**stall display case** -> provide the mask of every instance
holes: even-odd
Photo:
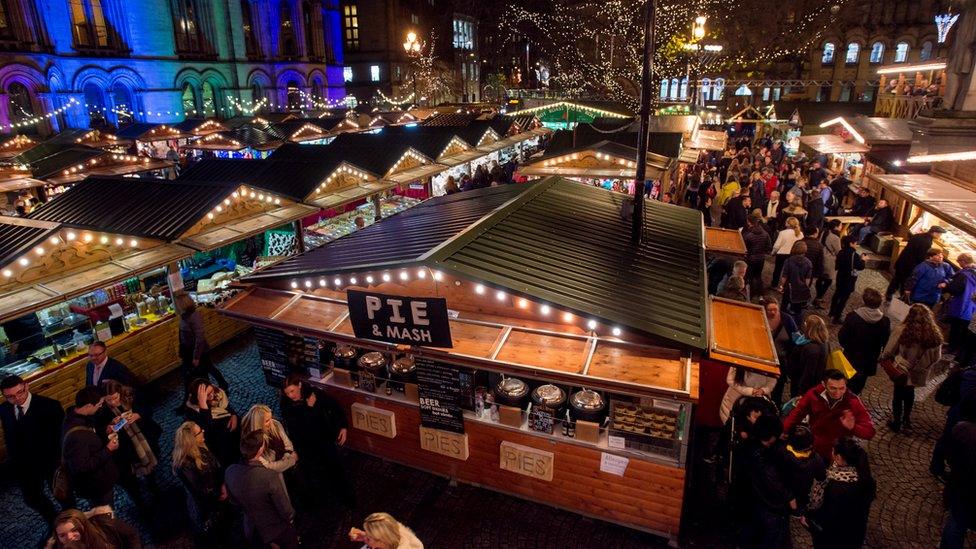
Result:
[[[355,219],[360,216],[364,222],[364,227],[375,223],[375,208],[372,202],[366,202],[352,210],[324,220],[305,228],[305,238],[308,248],[318,247],[357,230]],[[381,216],[385,218],[410,208],[422,201],[399,195],[391,195],[380,200]]]

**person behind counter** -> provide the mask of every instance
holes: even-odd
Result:
[[[54,473],[60,462],[61,451],[60,447],[61,433],[64,411],[58,401],[31,393],[28,383],[17,375],[7,375],[0,383],[0,389],[5,400],[0,406],[0,423],[3,427],[5,444],[10,463],[26,504],[37,512],[49,523],[56,517],[57,510],[44,491],[45,481],[50,486]]]
[[[338,449],[345,444],[347,435],[347,420],[340,404],[327,394],[315,390],[305,383],[305,377],[293,372],[284,381],[280,406],[284,424],[295,445],[295,449],[303,458],[297,467],[309,494],[323,494],[329,489],[337,491],[339,496],[348,507],[355,506],[355,493],[346,473],[346,469]]]
[[[89,361],[86,367],[86,385],[96,387],[106,380],[114,380],[126,386],[135,388],[139,385],[135,376],[125,365],[109,356],[106,344],[100,341],[95,341],[89,348]]]
[[[224,392],[229,392],[229,386],[225,378],[210,358],[209,347],[205,334],[203,318],[193,299],[187,293],[178,293],[175,298],[175,306],[180,313],[179,332],[179,352],[181,360],[181,370],[184,380],[184,385],[188,386],[190,381],[198,377],[205,378],[212,377]]]
[[[2,326],[8,341],[8,347],[6,352],[7,358],[3,363],[8,363],[18,360],[23,360],[39,349],[44,348],[45,341],[42,327],[36,314],[32,312],[6,322]]]
[[[399,522],[387,513],[379,512],[367,516],[363,524],[363,529],[351,528],[348,536],[351,541],[363,543],[371,549],[423,549],[424,545],[411,529]]]

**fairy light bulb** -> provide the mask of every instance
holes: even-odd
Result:
[[[327,285],[327,281],[324,279],[319,279],[318,283],[320,287],[324,287]]]
[[[546,305],[542,305],[540,308],[540,313],[543,315],[549,315],[551,311],[551,310],[550,306]]]
[[[18,261],[21,266],[26,266],[29,264],[29,260],[26,258],[20,258],[19,261]]]
[[[587,324],[587,328],[592,331],[597,329],[598,324],[596,321],[591,319],[592,320],[589,320]]]
[[[49,240],[52,245],[56,245],[59,244],[60,241],[58,237],[56,236],[54,236],[49,239]]]
[[[87,243],[90,243],[93,239],[93,235],[89,233],[85,233],[83,236],[83,241]]]
[[[66,234],[67,240],[72,241],[76,239],[77,238],[77,234],[73,232],[70,231]]]
[[[293,289],[297,289],[298,288],[298,284],[296,281],[292,281],[289,286]]]
[[[106,244],[109,242],[109,237],[102,235],[99,240],[101,244],[105,245]]]
[[[9,269],[4,269],[2,272],[3,276],[8,278],[12,276],[13,274],[13,272]]]
[[[124,244],[124,240],[121,238],[117,238],[115,242],[116,245],[121,246]]]
[[[45,251],[41,246],[35,248],[35,253],[39,255],[43,255]]]
[[[484,286],[480,284],[475,285],[475,290],[476,294],[480,294],[478,295],[484,294],[485,290]]]
[[[400,280],[403,281],[407,281],[409,280],[409,276],[407,272],[405,271],[401,271],[399,275]]]
[[[310,288],[312,287],[312,283],[311,280],[306,280],[304,283],[304,284],[306,288]]]
[[[518,301],[518,307],[524,309],[528,307],[528,302],[525,298],[520,298]]]
[[[138,246],[138,242],[136,239],[132,239],[129,241],[129,245],[132,247],[136,247]]]
[[[333,280],[335,286],[341,286],[342,282],[341,278],[338,278],[338,277]]]
[[[434,271],[433,276],[434,280],[437,281],[441,281],[443,278],[443,274],[439,271]]]
[[[506,293],[502,291],[497,291],[495,295],[495,296],[498,301],[504,301],[506,297]]]
[[[366,282],[371,285],[374,281],[374,277],[370,275],[369,274],[366,278]]]
[[[570,312],[565,312],[562,317],[564,322],[570,322],[573,320],[573,316]]]
[[[618,327],[614,327],[612,330],[612,335],[616,337],[618,337],[622,334],[622,330]]]
[[[420,279],[426,279],[426,277],[427,275],[425,270],[421,269],[417,271],[417,277]]]
[[[388,273],[384,273],[382,276],[382,280],[385,282],[389,282],[391,279],[390,275]]]

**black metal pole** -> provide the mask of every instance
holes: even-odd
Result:
[[[641,242],[643,231],[644,199],[644,192],[646,173],[646,160],[648,141],[648,128],[651,111],[652,88],[651,84],[652,78],[654,43],[654,26],[656,14],[655,0],[647,0],[644,22],[644,45],[642,69],[639,120],[638,148],[632,219],[632,242],[637,245]]]

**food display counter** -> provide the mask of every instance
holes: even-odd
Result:
[[[365,202],[351,210],[322,220],[305,227],[305,237],[307,246],[311,248],[317,247],[353,232],[357,230],[356,219],[362,218],[364,227],[371,225],[376,221],[376,208],[372,202]],[[381,218],[385,218],[410,208],[422,201],[396,194],[380,199]]]

